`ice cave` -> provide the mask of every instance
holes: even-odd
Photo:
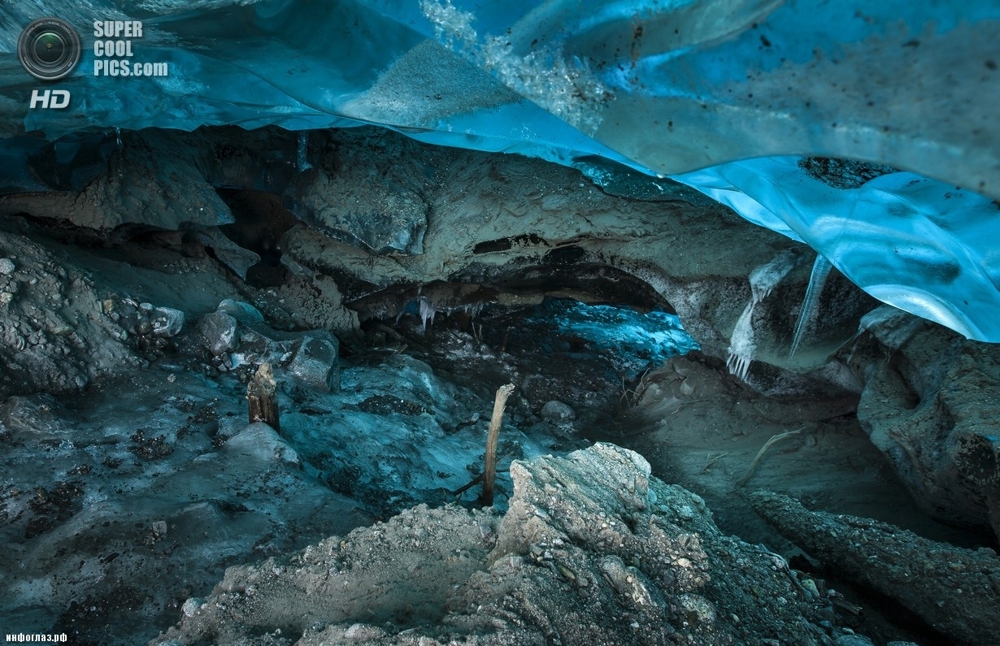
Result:
[[[999,0],[21,0],[0,3],[0,631],[7,643],[317,646],[321,644],[916,646],[1000,644],[1000,43]]]

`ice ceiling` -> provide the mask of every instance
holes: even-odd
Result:
[[[618,163],[688,184],[729,205],[746,218],[810,245],[827,261],[876,298],[980,340],[1000,342],[1000,188],[1000,4],[997,0],[632,0],[627,2],[480,0],[134,0],[22,0],[0,6],[0,106],[6,191],[32,189],[13,169],[35,142],[24,133],[41,130],[49,139],[91,129],[187,128],[234,123],[249,128],[273,124],[296,130],[378,123],[430,143],[531,155],[579,167],[600,183],[603,164]],[[14,51],[21,28],[38,16],[58,16],[78,27],[85,53],[76,73],[56,85],[73,93],[69,110],[28,110],[28,95],[38,84],[20,69]],[[94,76],[93,20],[141,18],[145,35],[134,43],[135,61],[169,63],[169,75],[158,79]],[[67,143],[62,154],[72,159],[75,144]]]

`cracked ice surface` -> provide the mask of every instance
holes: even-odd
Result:
[[[994,248],[1000,234],[995,198],[1000,197],[1000,50],[997,45],[1000,7],[992,0],[845,2],[759,0],[583,1],[359,0],[319,5],[301,0],[148,0],[134,5],[149,34],[135,45],[142,62],[169,62],[169,77],[128,79],[94,76],[89,24],[94,19],[127,18],[122,2],[34,0],[0,7],[0,113],[7,138],[1,150],[10,167],[23,163],[27,144],[15,135],[38,129],[53,137],[87,129],[163,127],[193,129],[203,125],[234,124],[249,128],[272,124],[295,130],[374,123],[393,128],[425,142],[530,155],[578,167],[600,158],[681,181],[720,199],[750,220],[806,242],[874,297],[980,340],[1000,341],[1000,261]],[[84,37],[84,58],[76,73],[59,86],[72,91],[79,109],[27,111],[26,95],[36,84],[18,67],[13,49],[22,26],[38,15],[60,15],[74,24]],[[861,183],[823,182],[808,167],[815,157],[863,160],[891,170],[879,175],[861,173]],[[32,190],[21,177],[19,190]]]

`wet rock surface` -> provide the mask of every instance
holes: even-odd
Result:
[[[867,337],[859,342],[859,354],[867,352],[879,357],[868,365],[868,381],[858,406],[858,418],[874,444],[890,459],[913,496],[930,514],[947,522],[991,526],[1000,537],[1000,433],[997,426],[1000,407],[996,394],[1000,385],[1000,347],[967,341],[948,330],[900,312],[888,312],[883,309],[872,314]]]
[[[930,626],[958,644],[988,644],[995,641],[997,610],[1000,606],[1000,559],[992,549],[967,550],[927,540],[893,526],[858,517],[809,511],[796,501],[776,494],[757,492],[749,497],[756,511],[780,531],[829,568],[837,568],[847,576],[902,604]]]
[[[828,600],[804,587],[780,557],[719,533],[700,497],[650,477],[648,464],[639,455],[605,443],[561,458],[547,457],[513,463],[514,491],[509,510],[501,517],[495,510],[469,511],[453,507],[412,509],[388,521],[313,545],[292,555],[230,569],[211,596],[154,643],[262,643],[265,638],[300,644],[340,642],[375,644],[417,644],[429,639],[488,644],[616,644],[713,643],[768,644],[797,635],[817,643],[829,643],[842,636]]]

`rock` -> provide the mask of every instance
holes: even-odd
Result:
[[[868,638],[860,635],[852,634],[846,634],[837,638],[834,642],[835,646],[873,646],[873,642]]]
[[[240,323],[244,325],[250,325],[264,322],[263,314],[256,308],[252,305],[243,301],[239,301],[232,299],[224,299],[218,306],[217,310],[228,314],[233,317]]]
[[[15,271],[16,267],[12,260],[8,258],[0,258],[0,275],[10,275]]]
[[[764,492],[750,494],[750,501],[755,511],[778,531],[810,555],[841,575],[899,602],[938,631],[961,644],[986,644],[995,642],[997,609],[1000,605],[1000,558],[984,550],[972,551],[925,539],[890,525],[859,517],[807,511],[799,502],[785,496]]]
[[[300,464],[300,459],[296,451],[268,425],[261,422],[257,422],[247,426],[235,436],[230,438],[222,448],[227,454],[247,456],[265,463],[282,462],[296,465]]]
[[[720,533],[700,497],[651,477],[648,463],[639,455],[605,443],[565,456],[513,462],[514,494],[502,520],[494,509],[470,510],[451,505],[434,509],[420,504],[383,523],[357,529],[344,537],[332,537],[295,554],[231,568],[200,609],[152,642],[237,644],[277,629],[301,636],[298,644],[347,643],[386,644],[464,643],[521,645],[555,643],[566,645],[699,643],[703,644],[764,643],[774,635],[812,635],[817,643],[825,632],[817,626],[829,616],[827,600],[802,598],[790,577],[775,572],[774,556]],[[420,620],[399,623],[402,611]]]
[[[72,431],[55,412],[60,406],[52,395],[45,394],[32,397],[15,396],[8,398],[0,408],[0,422],[14,438],[22,441],[27,439],[42,440],[68,439],[72,435]]]
[[[199,322],[198,328],[205,340],[207,349],[213,354],[217,356],[234,350],[238,347],[239,341],[237,337],[238,325],[236,318],[222,310],[218,310],[202,317]]]
[[[881,308],[866,319],[867,332],[851,351],[866,382],[858,407],[858,419],[874,444],[885,454],[916,501],[932,516],[953,524],[991,525],[1000,537],[1000,436],[995,421],[1000,418],[1000,400],[995,396],[1000,388],[1000,346],[969,341],[942,327],[889,308]]]
[[[121,133],[122,143],[101,172],[83,186],[62,185],[58,192],[25,193],[5,196],[0,202],[0,213],[7,214],[29,212],[36,216],[71,222],[77,226],[106,231],[131,223],[147,225],[164,230],[176,230],[189,225],[211,226],[233,222],[232,214],[213,186],[204,176],[202,170],[204,163],[184,141],[189,135],[154,129]]]
[[[183,616],[190,617],[194,616],[199,609],[204,603],[203,599],[191,597],[185,601],[182,607]]]
[[[337,240],[376,254],[401,253],[413,255],[423,253],[423,242],[428,220],[428,205],[420,195],[403,184],[382,178],[376,183],[367,178],[367,169],[355,167],[345,169],[334,178],[318,169],[304,172],[285,194],[286,205],[305,223]]]
[[[157,307],[152,312],[151,320],[152,326],[152,332],[154,336],[163,337],[173,337],[180,333],[185,321],[185,316],[183,312],[176,309],[165,307]]]
[[[293,356],[286,369],[297,380],[319,390],[326,391],[338,391],[340,387],[340,373],[338,357],[339,353],[339,344],[336,338],[331,335],[325,337],[311,336],[305,336],[295,347]]]
[[[196,232],[196,239],[206,247],[211,249],[216,259],[246,282],[249,269],[258,263],[261,258],[257,253],[239,246],[227,237],[217,228],[210,228]]]
[[[53,253],[27,236],[0,232],[0,259],[17,258],[17,272],[5,277],[0,273],[0,347],[0,395],[42,392],[62,394],[77,391],[98,378],[119,374],[135,365],[137,359],[123,342],[123,328],[102,308],[102,300],[109,298],[106,290],[97,288],[92,278],[61,255]]]
[[[562,402],[556,400],[552,400],[545,403],[541,410],[541,417],[557,423],[566,422],[576,419],[575,413],[570,406]]]

